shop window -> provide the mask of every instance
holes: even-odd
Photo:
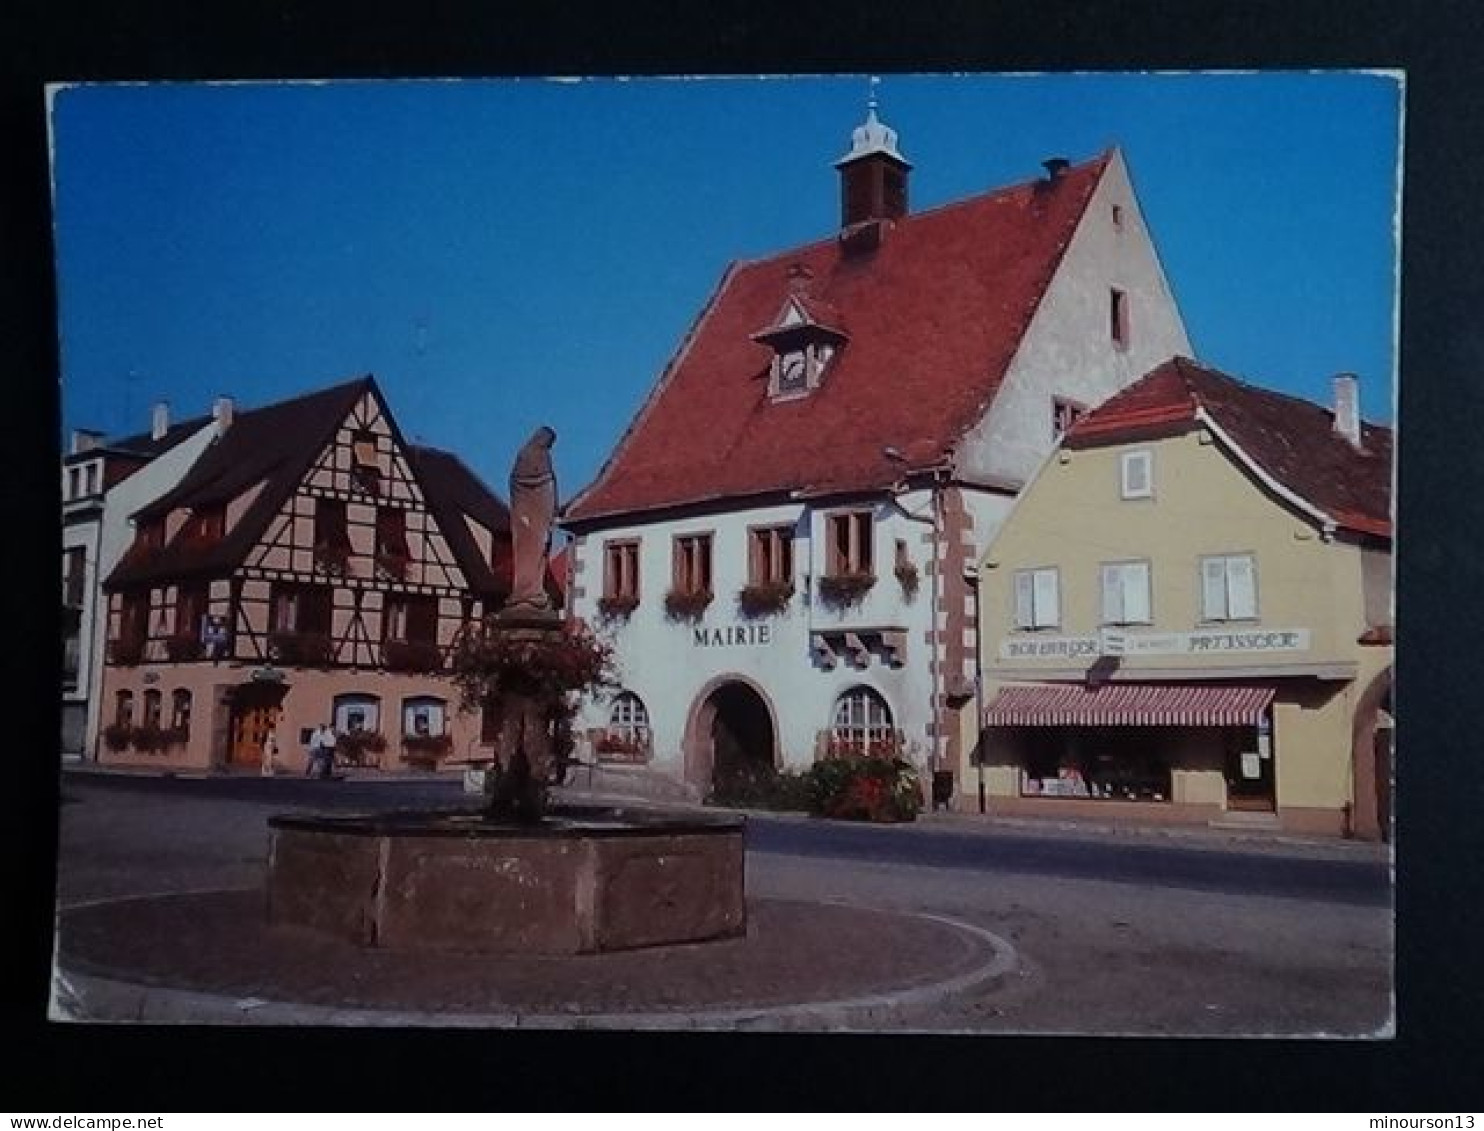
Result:
[[[1201,562],[1202,618],[1207,621],[1253,620],[1258,617],[1254,558],[1249,554],[1204,557]]]
[[[632,692],[623,691],[616,696],[611,707],[607,731],[595,741],[596,754],[613,760],[642,760],[649,753],[651,732],[647,709],[641,699]]]
[[[625,602],[637,602],[639,597],[639,543],[635,540],[605,542],[604,549],[604,597],[610,601]]]
[[[1026,630],[1058,627],[1060,623],[1059,612],[1059,575],[1056,568],[1039,568],[1016,571],[1014,576],[1015,592],[1015,623],[1017,628]]]
[[[442,736],[445,732],[446,700],[434,697],[411,697],[402,701],[403,732],[405,737],[433,738]]]
[[[363,731],[376,732],[379,724],[379,699],[374,696],[357,693],[335,696],[333,703],[332,725],[337,734],[350,734]]]
[[[190,726],[192,707],[192,693],[185,689],[176,689],[172,695],[171,727],[176,730],[188,731]]]
[[[143,694],[143,714],[142,725],[148,728],[159,728],[161,724],[162,710],[162,693],[156,689],[146,689]]]
[[[872,552],[873,530],[872,515],[867,511],[855,511],[830,515],[827,519],[827,549],[826,572],[828,576],[869,575],[873,570],[873,557]]]
[[[674,541],[673,568],[673,591],[684,596],[700,596],[712,593],[712,538],[710,534],[678,536]]]
[[[832,756],[849,755],[894,756],[898,753],[895,731],[891,711],[882,696],[871,688],[860,686],[849,690],[837,700],[833,714],[829,751]]]
[[[134,713],[134,697],[132,691],[126,690],[121,690],[116,693],[115,717],[114,722],[120,727],[127,727],[132,726]]]
[[[1140,450],[1122,453],[1120,459],[1120,497],[1126,499],[1147,498],[1152,497],[1152,452],[1145,450]]]
[[[1151,622],[1150,571],[1148,561],[1119,562],[1101,565],[1102,623],[1112,625],[1147,624]]]
[[[793,581],[793,529],[790,525],[751,530],[749,540],[749,580],[752,585],[787,585]]]
[[[1025,732],[1021,789],[1023,796],[1090,798],[1114,801],[1169,802],[1172,783],[1169,759],[1168,737],[1154,728],[1067,728],[1055,727]]]

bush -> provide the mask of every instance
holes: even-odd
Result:
[[[807,773],[781,772],[771,766],[745,766],[726,772],[718,772],[706,800],[706,804],[735,807],[790,811],[805,811],[810,808],[811,798],[810,778]]]
[[[904,759],[849,755],[841,757],[829,757],[815,763],[809,772],[809,809],[812,814],[831,818],[883,822],[912,821],[921,810],[923,803],[922,791],[916,768]]]

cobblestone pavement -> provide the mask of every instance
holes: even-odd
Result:
[[[751,999],[769,1003],[849,997],[853,986],[821,974],[821,952],[875,938],[877,964],[861,983],[882,1000],[854,1014],[751,1018],[747,1025],[1048,1033],[1183,1035],[1385,1035],[1392,1024],[1390,907],[1373,902],[1320,901],[1088,879],[998,868],[990,861],[952,867],[750,851],[747,882],[759,923],[783,924],[777,909],[815,905],[808,947],[777,946],[767,957],[772,984],[751,987]],[[267,816],[283,804],[212,796],[208,788],[183,796],[146,788],[117,789],[71,774],[64,788],[59,886],[63,908],[126,896],[258,888],[262,884]],[[1253,859],[1380,859],[1376,850],[1351,846],[1229,842],[1221,837],[1200,839],[1192,851],[1250,853]],[[654,956],[629,956],[627,999],[588,990],[591,1008],[611,1011],[605,1023],[622,1024],[624,1009],[650,1010],[656,1000],[644,981],[646,964],[661,972],[665,964]],[[952,981],[975,964],[961,935],[975,929],[1014,946],[1014,964],[993,977]],[[698,984],[740,984],[736,956],[694,947]],[[423,1002],[404,996],[362,995],[361,1004],[403,1009],[455,1004],[435,996]],[[1106,850],[1111,838],[1083,829],[1066,831],[1069,840],[1091,854]],[[90,925],[77,918],[77,948],[99,947],[100,911]],[[849,926],[830,902],[871,910],[879,917]],[[947,985],[947,992],[890,999],[888,983],[899,988]],[[332,1002],[320,994],[320,1015],[264,1014],[258,1020],[323,1020]],[[565,996],[547,988],[552,1000],[582,998],[581,977],[572,975]],[[255,997],[253,978],[223,987],[238,999]],[[686,1002],[664,1000],[676,1027],[685,1027]],[[439,992],[462,994],[464,1007],[480,1005],[478,992],[455,985]],[[962,925],[954,942],[922,915]],[[941,816],[923,829],[972,826]],[[300,984],[291,997],[313,1003],[314,986]],[[712,993],[691,1012],[731,999]],[[503,1007],[512,1001],[508,993],[484,1000]],[[366,1018],[340,1013],[333,1020],[351,1023]],[[167,982],[169,970],[153,970],[148,977]],[[169,1016],[162,998],[153,1006],[158,1017]],[[214,914],[231,909],[218,895]],[[192,929],[189,915],[175,929]],[[412,1023],[438,1023],[424,1014]]]

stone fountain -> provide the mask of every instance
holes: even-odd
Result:
[[[547,789],[555,764],[555,731],[567,692],[555,681],[538,678],[541,657],[568,647],[568,632],[545,592],[544,578],[557,497],[550,452],[556,433],[542,426],[520,450],[510,476],[510,497],[514,568],[512,592],[485,630],[486,643],[504,659],[505,678],[490,683],[480,696],[499,718],[498,763],[486,776],[486,799],[481,811],[405,811],[352,815],[294,814],[270,818],[268,913],[271,922],[309,928],[376,948],[497,954],[577,954],[729,937],[745,932],[744,824],[741,818],[600,806],[547,807]]]

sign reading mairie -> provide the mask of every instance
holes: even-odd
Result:
[[[1306,628],[1292,629],[1207,630],[1185,633],[1126,633],[1121,636],[1119,655],[1208,655],[1238,653],[1307,651],[1310,646],[1310,630]],[[1004,660],[1042,659],[1091,659],[1103,653],[1103,644],[1097,635],[1081,636],[1039,636],[1007,637],[1000,642],[999,655]]]
[[[693,644],[698,647],[766,645],[771,643],[771,626],[767,624],[746,624],[712,628],[698,627],[693,630]]]

